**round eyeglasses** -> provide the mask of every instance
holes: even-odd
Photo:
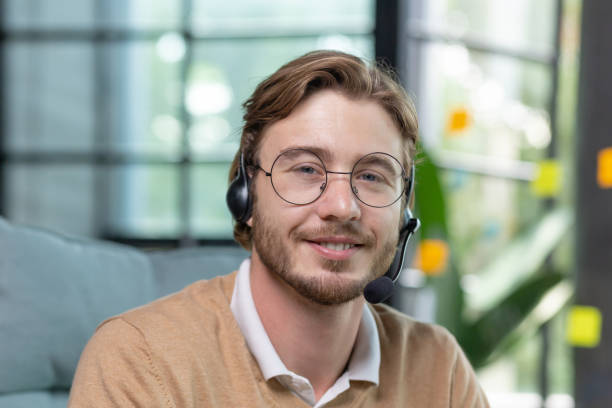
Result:
[[[253,166],[270,178],[273,189],[280,198],[289,203],[297,205],[305,205],[314,202],[322,195],[326,188],[328,180],[328,174],[349,174],[351,189],[357,199],[366,205],[380,208],[389,206],[399,200],[405,190],[409,180],[403,167],[395,157],[383,152],[376,152],[365,155],[356,162],[351,172],[341,172],[327,170],[321,158],[311,151],[304,149],[292,149],[281,153],[275,159],[269,172],[258,165]]]

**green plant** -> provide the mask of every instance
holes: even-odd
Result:
[[[451,254],[448,270],[440,276],[428,279],[437,294],[437,321],[454,333],[473,365],[477,368],[488,364],[503,354],[521,338],[536,331],[540,326],[554,317],[569,300],[574,289],[565,274],[553,269],[548,260],[571,226],[573,218],[570,211],[564,208],[555,208],[539,220],[537,224],[517,237],[482,270],[477,272],[484,280],[485,294],[470,302],[470,311],[466,310],[465,294],[460,285],[460,273]],[[436,166],[426,153],[422,152],[422,159],[417,168],[417,183],[416,187],[417,211],[422,223],[420,234],[421,239],[434,238],[448,239],[448,227],[445,195]]]

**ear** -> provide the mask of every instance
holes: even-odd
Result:
[[[246,222],[247,225],[252,228],[252,223],[253,217],[251,216]]]

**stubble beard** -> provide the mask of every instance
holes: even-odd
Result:
[[[352,273],[353,277],[346,277],[340,276],[341,272],[349,271],[351,260],[318,259],[320,267],[330,273],[320,273],[315,276],[309,275],[304,271],[297,270],[298,263],[287,241],[283,240],[280,232],[269,219],[259,212],[256,204],[254,203],[252,228],[253,244],[262,263],[268,270],[292,288],[305,299],[321,305],[338,305],[352,300],[362,295],[365,287],[368,283],[384,274],[390,266],[396,251],[397,239],[397,234],[391,234],[389,238],[376,253],[370,265],[365,266],[366,274],[356,271]],[[331,223],[314,231],[310,230],[296,229],[290,232],[289,242],[301,242],[309,237],[341,234],[360,237],[359,241],[365,244],[361,250],[372,250],[376,240],[372,235],[365,234],[357,229],[353,224],[345,223]]]

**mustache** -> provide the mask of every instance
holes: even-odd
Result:
[[[351,223],[327,223],[316,227],[301,227],[295,230],[292,235],[295,239],[311,241],[322,236],[329,236],[340,235],[353,240],[364,246],[375,246],[376,240],[373,234],[366,231]]]

